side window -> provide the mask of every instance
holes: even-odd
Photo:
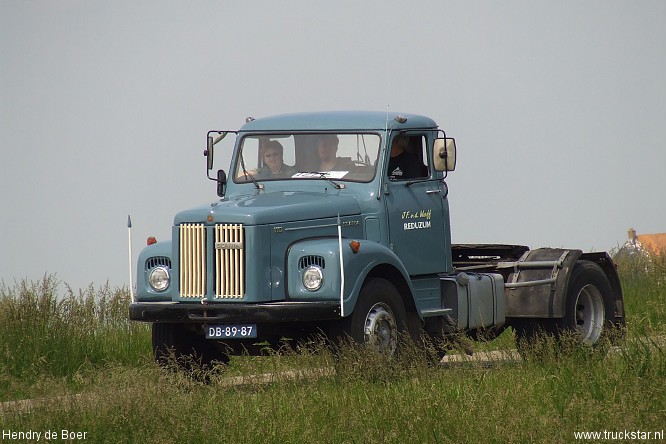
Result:
[[[417,178],[429,177],[429,167],[427,163],[427,140],[425,135],[409,135],[399,134],[392,139],[391,150],[387,174],[390,180],[407,180]]]
[[[423,135],[418,137],[418,143],[415,152],[420,170],[420,177],[430,177],[430,171],[428,163],[427,138]]]

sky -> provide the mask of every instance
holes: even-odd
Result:
[[[9,286],[24,279],[39,280],[47,273],[76,289],[105,284],[120,288],[129,284],[127,216],[132,214],[133,265],[148,235],[169,240],[175,212],[217,200],[215,183],[205,177],[205,134],[210,129],[239,129],[246,117],[319,110],[372,110],[424,114],[434,119],[458,144],[458,167],[448,178],[453,243],[501,243],[578,248],[584,251],[610,250],[624,243],[630,226],[642,234],[666,232],[666,51],[666,2],[662,0],[527,0],[347,1],[177,1],[0,0],[0,281]]]

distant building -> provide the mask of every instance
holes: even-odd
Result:
[[[618,253],[623,254],[631,255],[635,254],[652,255],[658,256],[666,254],[666,233],[636,235],[638,234],[634,228],[630,228],[628,231],[628,239]]]

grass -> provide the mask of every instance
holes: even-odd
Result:
[[[181,374],[159,370],[150,358],[150,333],[146,325],[128,322],[126,309],[129,297],[126,290],[93,289],[56,296],[57,280],[46,276],[41,283],[18,283],[14,288],[0,287],[0,399],[47,398],[28,411],[10,408],[0,413],[4,430],[69,430],[87,432],[86,442],[313,442],[336,443],[411,442],[572,442],[576,431],[663,431],[666,412],[666,351],[663,345],[646,338],[665,335],[666,315],[666,262],[650,262],[648,267],[619,262],[625,297],[629,338],[626,347],[608,354],[579,347],[566,347],[556,354],[548,344],[520,361],[444,366],[429,366],[418,348],[408,347],[400,358],[390,363],[369,352],[346,346],[335,359],[329,350],[316,344],[288,353],[261,358],[234,358],[228,370],[209,373],[210,384],[202,384]],[[316,370],[334,366],[335,372],[323,373],[319,378],[297,379],[279,372],[272,383],[228,385],[231,376],[292,369]],[[476,348],[513,348],[510,330],[498,339]]]
[[[664,333],[664,324],[666,320],[666,251],[659,255],[653,256],[636,254],[632,256],[623,255],[615,257],[622,282],[629,332],[640,336]]]
[[[23,281],[12,288],[0,285],[0,391],[0,398],[4,399],[31,394],[29,388],[47,378],[59,378],[73,385],[80,381],[84,373],[109,364],[114,364],[135,366],[146,362],[149,356],[150,330],[146,324],[133,323],[128,320],[128,306],[130,298],[128,291],[121,289],[112,290],[107,286],[96,289],[92,286],[75,294],[68,286],[66,295],[57,295],[58,281],[52,276],[45,276],[39,283]]]
[[[86,398],[57,400],[38,408],[30,414],[12,413],[4,416],[3,428],[15,430],[86,430],[93,442],[395,442],[570,442],[575,431],[596,430],[661,430],[666,406],[663,384],[666,368],[664,352],[644,343],[606,359],[580,350],[560,359],[532,361],[510,365],[499,363],[491,368],[473,365],[434,369],[425,365],[379,365],[371,360],[360,362],[359,366],[345,365],[333,376],[301,381],[285,380],[271,384],[241,386],[231,389],[215,382],[205,386],[179,374],[160,371],[153,366],[138,367],[112,366],[100,370],[90,382]],[[366,359],[350,351],[348,357]]]

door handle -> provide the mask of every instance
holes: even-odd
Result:
[[[434,189],[436,190],[428,190],[427,189],[426,194],[430,194],[441,193],[442,190],[438,189]]]

